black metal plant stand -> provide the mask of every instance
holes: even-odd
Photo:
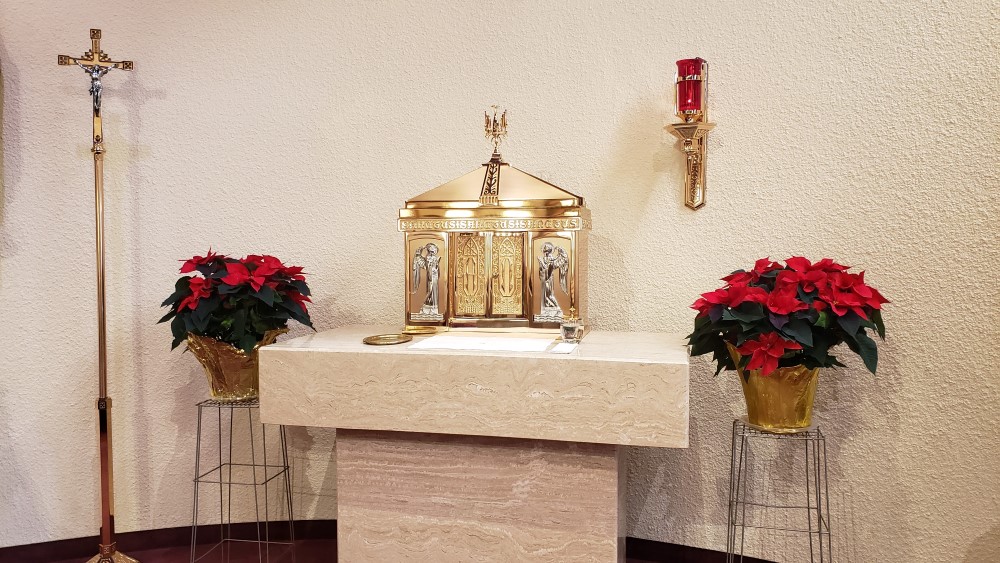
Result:
[[[785,434],[770,433],[749,425],[745,418],[733,421],[727,548],[727,563],[742,561],[747,529],[770,530],[808,537],[810,561],[832,562],[826,443],[825,437],[817,426],[811,427],[799,433]],[[769,485],[764,486],[765,491],[748,490],[748,477],[761,468],[755,466],[754,447],[767,440],[776,441],[777,450],[786,448],[804,464],[804,490],[796,493],[803,496],[804,503],[785,503],[772,497]],[[782,511],[784,525],[769,524],[758,517]],[[752,516],[748,524],[748,508]],[[771,483],[765,478],[764,483]]]
[[[272,556],[294,561],[294,533],[290,476],[285,429],[282,425],[265,425],[260,422],[258,400],[231,402],[206,400],[197,404],[198,414],[190,560],[192,563],[216,554],[218,561],[227,561],[237,550],[245,558],[248,550],[256,547],[258,561],[270,561]],[[199,492],[202,486],[218,486],[219,528],[216,542],[198,549]],[[254,521],[234,524],[233,487],[239,490],[253,489]],[[205,471],[202,466],[203,431],[212,425],[213,418],[217,425],[218,463]],[[234,429],[241,432],[237,422],[238,414],[244,414],[249,437],[247,445],[237,441],[237,446],[245,445],[250,451],[238,451],[236,458],[244,458],[243,462],[234,462]],[[271,507],[277,510],[284,508],[287,520],[271,521]],[[272,493],[284,497],[284,502],[271,502]],[[272,434],[270,449],[280,451],[269,451],[268,441],[269,426]],[[272,534],[272,526],[282,528]],[[203,424],[207,413],[207,426]]]

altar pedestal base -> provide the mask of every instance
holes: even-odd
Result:
[[[474,562],[499,561],[550,562],[624,562],[624,470],[619,445],[576,443],[538,440],[341,429],[337,430],[338,552],[341,562]]]

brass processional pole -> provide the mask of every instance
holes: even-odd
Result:
[[[117,551],[114,530],[113,474],[111,414],[112,401],[107,392],[107,352],[106,335],[104,235],[103,168],[104,151],[101,111],[102,86],[101,78],[113,69],[132,71],[133,61],[114,61],[100,49],[101,29],[90,29],[92,47],[80,57],[58,56],[58,65],[76,65],[83,69],[91,80],[90,93],[92,98],[93,118],[92,150],[94,161],[94,171],[96,242],[99,396],[97,400],[101,478],[102,518],[101,522],[99,554],[90,559],[88,563],[137,563],[135,559]]]

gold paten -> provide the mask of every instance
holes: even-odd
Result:
[[[398,229],[404,233],[405,297],[405,332],[416,327],[500,330],[540,330],[557,333],[564,316],[574,307],[582,317],[586,314],[587,234],[591,227],[590,213],[583,198],[520,170],[504,161],[498,147],[507,134],[507,113],[495,107],[484,116],[484,132],[493,145],[491,159],[476,170],[408,200],[399,212]],[[435,295],[427,289],[433,279],[439,285]]]
[[[99,553],[89,560],[90,563],[136,563],[134,559],[117,551],[114,527],[114,502],[111,400],[107,392],[107,344],[106,340],[104,212],[103,165],[105,152],[101,113],[102,85],[101,79],[113,69],[133,71],[133,61],[114,61],[101,49],[100,42],[102,34],[100,29],[90,29],[91,48],[79,57],[58,55],[58,65],[74,65],[84,70],[91,81],[90,91],[92,102],[92,150],[94,166],[95,226],[98,344],[98,372],[99,394],[97,401],[99,443],[101,503],[101,520]]]
[[[748,374],[739,367],[741,356],[734,346],[727,344],[731,356],[736,364],[746,403],[749,423],[762,430],[774,433],[795,433],[807,430],[811,425],[812,413],[819,372],[819,368],[810,369],[802,365],[778,368],[775,372],[765,377],[760,375],[760,370],[751,370]]]
[[[260,347],[274,343],[278,336],[287,332],[287,328],[267,331],[263,338],[253,349],[248,356],[245,351],[230,344],[211,337],[188,334],[187,341],[188,348],[201,363],[207,376],[213,399],[224,402],[234,402],[257,398],[259,391],[259,376],[258,353]]]
[[[689,113],[681,112],[678,104],[676,83],[674,89],[676,114],[684,122],[666,125],[665,129],[681,140],[681,148],[686,157],[685,171],[684,200],[686,206],[696,210],[706,204],[706,181],[705,177],[708,134],[716,125],[707,121],[707,83],[708,63],[703,62],[700,76],[694,78],[701,80],[703,85],[702,98],[702,110]],[[677,75],[675,82],[680,82],[690,78]]]
[[[383,334],[370,336],[363,338],[363,343],[369,345],[394,345],[412,341],[412,336],[409,334],[402,333],[404,334]]]

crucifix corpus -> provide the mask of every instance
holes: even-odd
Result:
[[[91,81],[89,92],[92,98],[93,123],[92,150],[94,160],[97,290],[99,395],[97,400],[101,478],[101,495],[102,513],[99,554],[90,559],[88,563],[138,563],[135,559],[117,551],[114,530],[113,475],[112,460],[111,408],[112,402],[107,392],[107,363],[105,290],[103,176],[104,142],[102,127],[101,106],[103,85],[101,79],[113,69],[132,71],[133,61],[113,61],[100,47],[101,29],[90,29],[92,47],[80,57],[58,56],[58,65],[76,65],[83,69]]]

